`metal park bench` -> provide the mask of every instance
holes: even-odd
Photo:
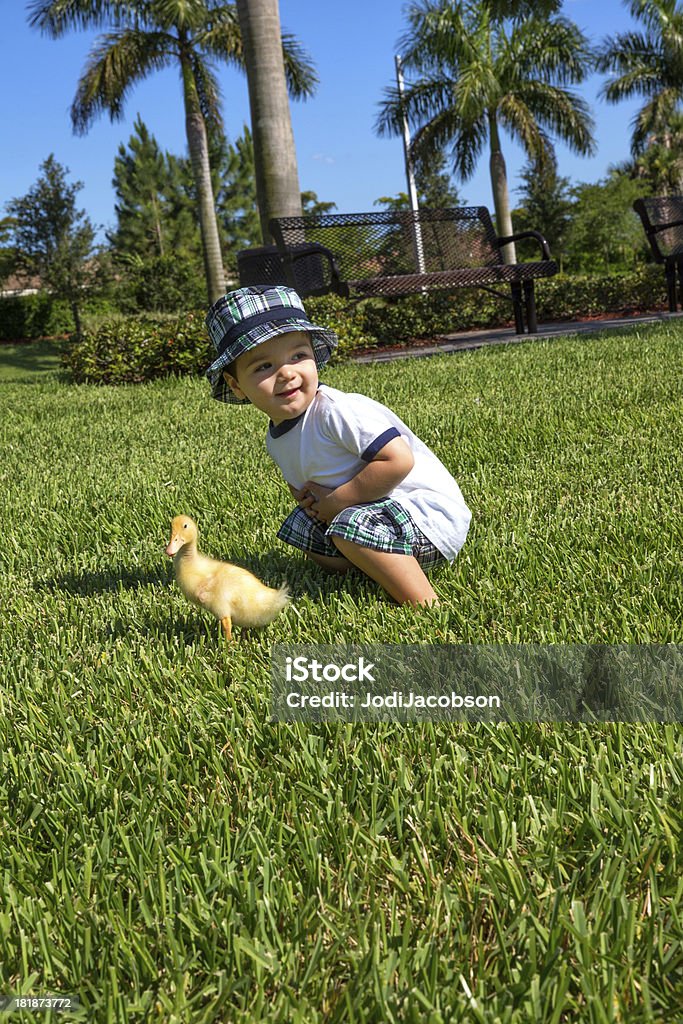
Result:
[[[654,257],[655,261],[664,264],[669,309],[672,313],[677,311],[676,281],[676,272],[678,268],[681,302],[683,306],[683,196],[677,196],[640,198],[634,202],[633,208],[640,217]]]
[[[243,257],[240,273],[241,283],[275,283],[271,277],[267,282],[248,281],[249,271],[242,272],[249,252],[268,254],[268,258],[280,257],[281,265],[277,272],[304,296],[331,293],[359,298],[386,297],[468,287],[481,288],[512,299],[517,333],[524,333],[525,323],[529,333],[537,332],[534,279],[555,275],[558,268],[541,233],[529,230],[507,237],[497,236],[487,207],[464,207],[440,210],[398,211],[277,218],[270,221],[270,230],[278,246],[238,254]],[[535,262],[504,263],[503,255],[506,244],[528,238],[536,240],[543,258]],[[494,286],[509,286],[510,293],[497,291]]]

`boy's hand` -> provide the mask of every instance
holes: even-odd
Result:
[[[301,489],[305,494],[311,496],[310,503],[307,507],[312,515],[320,521],[329,524],[332,520],[346,505],[336,497],[337,489],[330,488],[308,480]]]
[[[309,517],[323,521],[318,513],[318,507],[317,503],[320,496],[331,492],[332,489],[312,482],[308,482],[298,489],[289,484],[288,485],[290,492],[297,502],[300,508],[304,510]],[[314,489],[319,493],[316,495]]]

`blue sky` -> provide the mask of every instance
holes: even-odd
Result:
[[[344,0],[343,4],[317,0],[280,0],[282,27],[296,35],[315,61],[321,83],[314,99],[291,105],[301,188],[314,190],[321,200],[336,202],[339,213],[371,210],[376,198],[406,190],[401,138],[378,138],[372,130],[384,87],[394,83],[394,53],[405,22],[402,0]],[[114,226],[114,196],[111,181],[117,146],[128,141],[138,112],[163,148],[177,155],[186,152],[180,85],[176,71],[161,72],[135,88],[127,101],[124,120],[112,124],[102,116],[84,137],[73,136],[68,113],[77,83],[95,34],[76,31],[56,41],[28,28],[25,3],[19,0],[3,3],[4,52],[0,68],[0,133],[3,155],[0,165],[0,209],[12,197],[23,195],[37,179],[41,162],[52,152],[58,161],[70,169],[70,179],[85,183],[78,200],[96,226]],[[628,157],[630,125],[637,104],[609,106],[596,98],[601,79],[595,75],[581,90],[593,109],[598,147],[594,158],[580,158],[558,145],[559,172],[575,182],[599,180],[610,165]],[[631,27],[631,19],[621,0],[566,0],[563,10],[594,40]],[[218,70],[228,137],[238,136],[249,116],[246,79],[238,72],[222,66]],[[492,206],[487,161],[484,156],[473,179],[458,187],[468,203]],[[520,150],[508,139],[505,148],[511,190],[519,184],[517,176],[525,160]]]

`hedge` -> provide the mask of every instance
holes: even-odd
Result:
[[[74,328],[73,317],[69,305],[64,300],[56,299],[46,292],[32,294],[0,297],[0,341],[21,341],[70,334]],[[83,302],[82,313],[84,317],[106,315],[110,317],[114,314],[114,308],[109,300],[90,297]]]
[[[402,344],[464,330],[512,324],[512,306],[505,298],[470,288],[453,293],[433,293],[386,300],[347,301],[337,296],[307,298],[306,311],[313,322],[336,331],[340,339],[337,360],[362,349]],[[204,310],[197,310],[171,317],[144,315],[112,318],[74,340],[66,347],[65,360],[76,382],[116,383],[139,382],[173,374],[201,374],[214,357],[204,326]],[[626,314],[664,308],[666,303],[664,276],[659,267],[645,266],[629,274],[579,277],[563,275],[537,282],[538,318],[542,322],[608,313]]]
[[[75,382],[114,383],[137,383],[171,375],[198,374],[208,366],[212,358],[212,350],[204,326],[204,311],[192,311],[175,317],[163,318],[159,316],[139,315],[113,318],[91,331],[86,330],[80,338],[72,338],[63,355]]]

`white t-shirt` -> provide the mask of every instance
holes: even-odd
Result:
[[[288,483],[298,490],[309,480],[334,489],[351,479],[393,438],[400,436],[410,448],[414,458],[413,469],[387,496],[401,504],[410,514],[419,528],[447,559],[453,559],[465,541],[471,517],[457,483],[442,463],[416,435],[387,407],[363,395],[343,392],[321,384],[314,400],[302,416],[275,426],[271,423],[267,439],[267,449]]]

